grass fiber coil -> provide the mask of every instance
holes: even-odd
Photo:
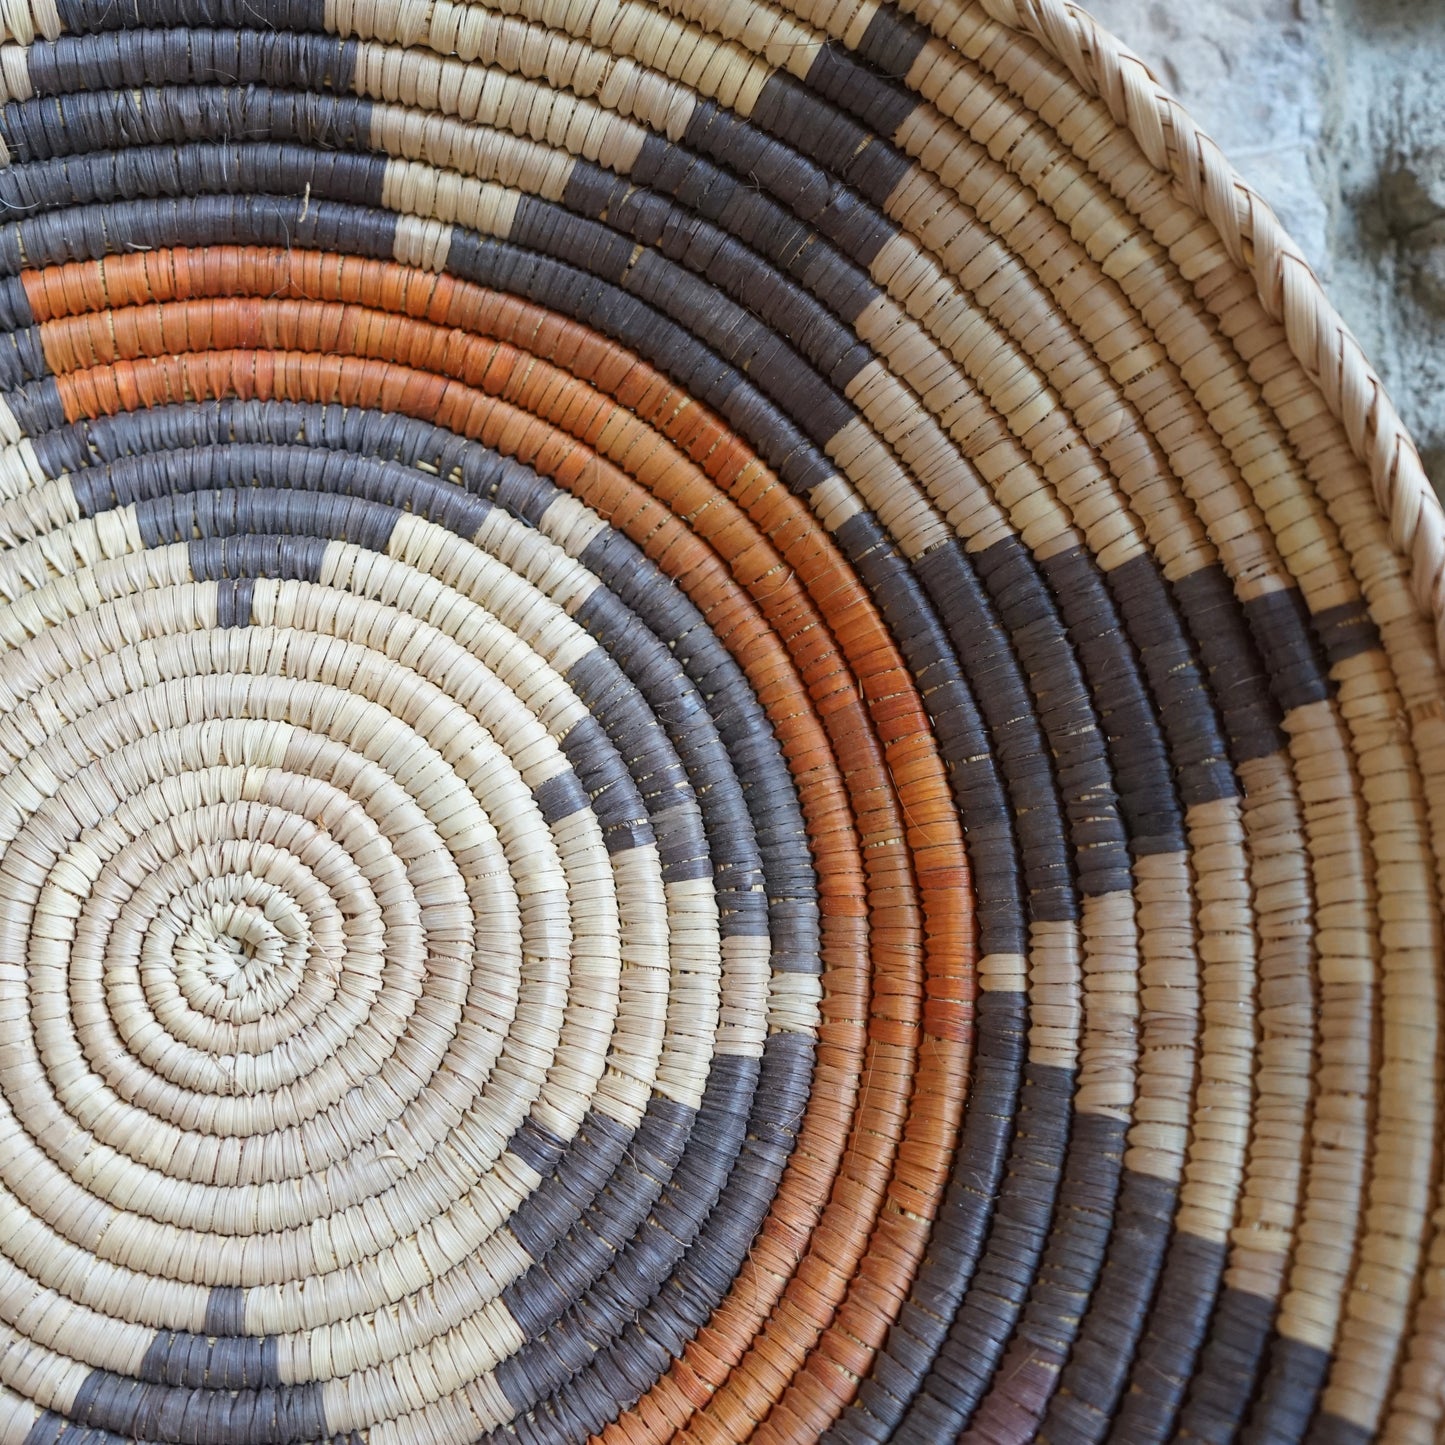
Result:
[[[1414,450],[1370,368],[1267,208],[1135,59],[1066,0],[4,0],[0,91],[0,1445],[777,1445],[1437,1441],[1445,1421],[1441,865],[1445,855],[1445,527]]]

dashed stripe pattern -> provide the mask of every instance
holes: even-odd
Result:
[[[1216,226],[1217,201],[1181,192],[1056,55],[973,0],[469,4],[291,0],[256,11],[230,0],[66,0],[3,12],[0,123],[0,1229],[0,1442],[222,1445],[508,1441],[531,1445],[1434,1440],[1445,1410],[1438,1137],[1444,707],[1431,631],[1349,435]]]

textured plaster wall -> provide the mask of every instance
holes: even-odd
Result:
[[[1428,474],[1445,490],[1445,0],[1084,0],[1100,21],[1142,57],[1221,145],[1239,171],[1267,198],[1314,265],[1332,299],[1372,359],[1421,448]]]

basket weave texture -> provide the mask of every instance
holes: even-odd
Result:
[[[1445,996],[1445,523],[1390,401],[1275,218],[1133,56],[1062,0],[2,0],[0,38],[0,1445],[863,1445],[1436,1442],[1445,1437]]]

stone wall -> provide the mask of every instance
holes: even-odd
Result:
[[[1241,174],[1269,200],[1320,275],[1332,299],[1376,366],[1417,441],[1436,487],[1445,489],[1445,83],[1445,0],[1086,0],[1086,7],[1145,61],[1219,143]]]

